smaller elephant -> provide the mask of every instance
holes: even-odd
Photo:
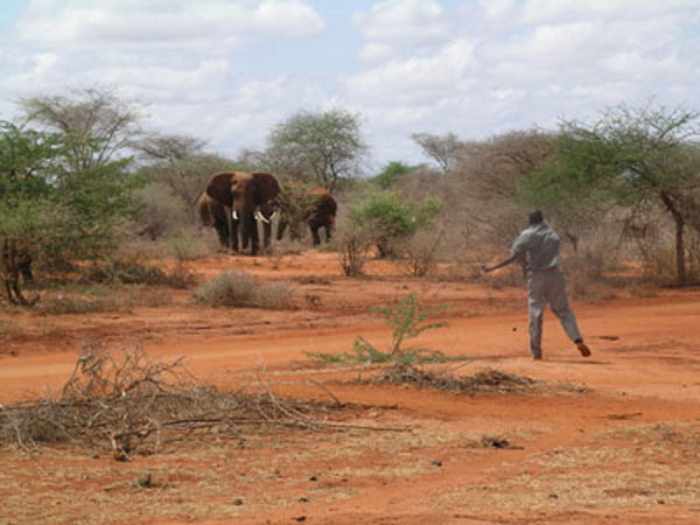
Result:
[[[244,250],[251,246],[251,254],[256,255],[259,248],[259,240],[257,222],[263,222],[264,227],[263,238],[264,246],[269,247],[271,236],[271,225],[268,218],[264,217],[260,209],[279,195],[279,184],[273,175],[265,173],[225,172],[212,176],[205,190],[198,200],[197,206],[202,222],[205,226],[213,226],[216,230],[221,244],[235,251],[239,248],[238,230],[240,226],[242,237],[242,246]]]
[[[299,236],[295,229],[291,219],[294,214],[290,210],[294,205],[301,207],[296,216],[308,225],[313,237],[313,246],[321,245],[319,231],[322,227],[325,231],[325,241],[329,242],[332,237],[337,211],[337,202],[327,189],[318,187],[308,190],[298,197],[294,203],[290,202],[290,195],[285,195],[280,198],[281,217],[278,227],[277,236],[278,240],[282,239],[286,229],[290,226],[290,234],[294,239]]]

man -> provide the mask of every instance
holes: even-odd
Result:
[[[526,266],[528,293],[530,348],[534,360],[541,360],[542,356],[541,343],[544,308],[547,302],[555,314],[559,319],[565,332],[574,343],[583,357],[589,357],[592,353],[583,340],[574,314],[570,308],[566,294],[564,276],[560,269],[560,239],[557,233],[545,222],[541,211],[537,210],[529,214],[529,227],[522,231],[512,246],[511,257],[492,267],[482,266],[482,271],[488,273],[517,261],[524,262]]]

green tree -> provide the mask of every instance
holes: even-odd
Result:
[[[21,304],[31,304],[21,295],[20,274],[32,260],[41,259],[51,261],[85,257],[92,258],[106,254],[115,248],[120,224],[134,212],[133,191],[140,181],[127,170],[131,159],[109,160],[78,170],[72,161],[73,145],[69,138],[60,133],[45,132],[19,127],[10,123],[3,123],[0,127],[0,242],[2,249],[2,274],[9,301]],[[97,155],[104,150],[100,140],[88,140]]]
[[[397,181],[402,176],[412,172],[417,168],[397,161],[390,162],[382,169],[380,173],[371,179],[378,187],[384,190],[390,189]]]
[[[50,181],[54,178],[50,163],[61,147],[59,135],[44,133],[29,129],[23,129],[10,122],[2,121],[0,125],[0,197],[7,198],[19,193],[30,195],[45,195],[49,188]]]
[[[658,205],[672,218],[675,228],[675,250],[677,281],[682,285],[687,283],[685,235],[687,226],[698,228],[697,214],[700,204],[696,196],[700,185],[700,165],[697,146],[693,141],[700,135],[697,123],[700,114],[683,109],[670,109],[650,106],[635,109],[622,105],[605,112],[596,123],[588,125],[573,121],[563,123],[555,157],[547,166],[535,172],[524,182],[523,193],[533,204],[555,204],[574,210],[585,205],[606,206],[614,205],[631,210],[641,210],[650,204]]]
[[[333,192],[341,180],[355,177],[361,170],[361,162],[367,148],[361,136],[359,116],[342,110],[337,109],[318,113],[300,112],[275,127],[268,138],[268,147],[265,154],[266,162],[272,171],[285,172],[300,178],[305,178]]]

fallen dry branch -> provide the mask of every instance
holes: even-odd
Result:
[[[165,363],[151,361],[137,344],[117,351],[107,351],[102,345],[90,345],[84,348],[71,376],[63,388],[59,398],[0,407],[0,445],[14,444],[26,449],[42,444],[68,443],[93,450],[110,450],[117,460],[126,460],[134,453],[155,453],[167,445],[201,433],[214,433],[218,436],[238,436],[246,432],[261,432],[267,428],[278,427],[318,430],[324,428],[337,430],[361,428],[323,420],[330,412],[343,406],[336,398],[334,404],[283,399],[276,396],[269,385],[261,380],[257,392],[222,392],[213,387],[200,385],[185,370],[180,359]],[[367,430],[398,431],[405,429],[362,427]]]

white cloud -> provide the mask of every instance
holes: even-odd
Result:
[[[634,19],[641,20],[661,14],[685,12],[696,12],[698,7],[697,0],[561,0],[480,0],[480,5],[487,18],[535,25],[553,23],[560,23],[583,19],[592,20]]]
[[[347,82],[348,89],[355,95],[372,97],[384,95],[388,95],[399,98],[413,94],[420,95],[425,91],[443,90],[452,89],[463,79],[474,59],[474,44],[467,39],[459,39],[448,43],[433,56],[425,57],[413,57],[406,59],[397,59],[363,72],[350,78]]]
[[[375,136],[381,137],[387,150],[396,149],[388,143],[401,140],[406,151],[412,151],[407,137],[418,130],[438,133],[455,132],[464,137],[483,137],[510,129],[556,125],[560,118],[589,118],[604,108],[621,102],[642,103],[652,96],[671,105],[692,101],[700,108],[700,99],[694,87],[700,80],[700,40],[691,36],[700,22],[700,6],[696,0],[591,0],[484,0],[478,3],[465,3],[451,10],[431,2],[440,37],[435,37],[428,48],[419,39],[403,46],[393,46],[394,34],[383,29],[393,25],[387,13],[415,9],[414,2],[377,2],[373,8],[355,18],[366,23],[361,32],[366,39],[360,56],[372,64],[348,79],[345,86],[348,99],[361,103],[362,111],[372,115]],[[426,14],[405,20],[424,20],[430,25],[431,17]],[[421,23],[405,22],[417,31]]]
[[[260,2],[228,2],[224,0],[200,0],[196,2],[179,1],[163,2],[104,0],[97,2],[82,0],[33,0],[18,25],[20,39],[50,46],[82,45],[98,42],[116,42],[126,44],[137,42],[176,42],[180,45],[187,40],[228,38],[232,35],[243,35],[251,38],[273,36],[299,37],[317,34],[324,29],[324,21],[311,7],[301,0],[264,0]]]
[[[272,40],[282,42],[319,35],[325,28],[325,20],[304,0],[100,0],[32,0],[15,26],[15,32],[6,38],[0,62],[4,75],[0,98],[6,101],[39,94],[65,93],[68,88],[102,85],[114,87],[120,94],[148,106],[149,122],[164,126],[163,132],[197,133],[222,145],[228,143],[219,130],[231,128],[231,122],[251,122],[270,121],[300,99],[284,97],[294,89],[284,90],[285,79],[261,80],[245,78],[241,70],[251,59],[242,53]],[[6,118],[13,109],[6,103],[1,108]]]
[[[0,118],[9,118],[15,109],[9,101],[35,94],[64,93],[67,88],[112,85],[119,93],[144,103],[148,109],[147,125],[168,133],[187,133],[207,139],[225,154],[233,154],[241,147],[261,147],[270,128],[300,109],[320,110],[338,106],[362,114],[366,134],[380,160],[420,160],[420,152],[410,139],[413,132],[455,133],[464,138],[482,137],[515,128],[555,125],[560,117],[591,117],[604,107],[624,101],[633,104],[653,97],[670,106],[682,103],[700,110],[700,38],[700,5],[697,0],[491,0],[453,2],[444,0],[379,0],[348,22],[346,3],[301,0],[32,0],[13,30],[5,33],[1,52]],[[358,39],[338,40],[348,36],[347,29],[355,29]]]
[[[373,42],[364,45],[360,52],[361,59],[366,62],[374,62],[389,59],[395,52],[391,45],[380,43],[373,43]]]
[[[440,3],[434,0],[384,0],[374,5],[368,13],[362,13],[355,16],[356,24],[365,37],[370,41],[389,42],[406,42],[423,43],[431,41],[444,39],[449,29],[448,19],[444,10]]]
[[[503,17],[511,13],[517,7],[516,0],[479,0],[479,6],[483,11],[487,19],[494,19]]]

